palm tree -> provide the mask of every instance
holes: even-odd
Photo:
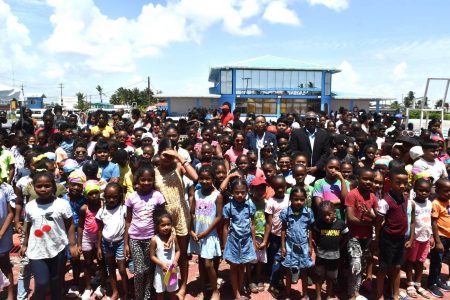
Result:
[[[100,98],[101,102],[102,104],[103,102],[102,98],[103,92],[103,88],[99,85],[97,85],[96,89],[99,93]]]

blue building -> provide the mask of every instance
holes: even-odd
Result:
[[[219,103],[228,102],[232,104],[232,111],[237,110],[244,114],[251,113],[278,116],[283,113],[303,113],[311,109],[315,111],[329,111],[331,106],[332,94],[331,86],[332,82],[332,75],[341,71],[335,68],[317,65],[274,56],[264,56],[228,65],[210,68],[209,81],[215,85],[209,89],[211,94],[220,95]]]
[[[44,107],[44,98],[42,97],[26,97],[26,107],[27,107],[31,109],[43,109]]]

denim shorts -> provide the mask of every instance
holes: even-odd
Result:
[[[117,260],[121,260],[125,259],[124,252],[124,240],[123,240],[112,242],[102,239],[102,249],[105,256],[114,256]]]

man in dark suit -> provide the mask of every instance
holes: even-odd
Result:
[[[246,149],[255,151],[258,155],[258,162],[260,162],[260,150],[266,145],[271,146],[273,150],[272,157],[274,160],[276,155],[277,147],[277,140],[275,135],[271,133],[266,131],[267,127],[266,120],[264,116],[260,115],[255,118],[255,130],[252,132],[247,134],[246,143]]]
[[[305,118],[305,127],[296,130],[292,133],[290,141],[290,147],[292,151],[298,151],[303,152],[309,155],[310,162],[310,166],[308,169],[308,173],[317,177],[321,177],[325,174],[323,172],[326,159],[331,154],[329,133],[325,130],[317,126],[317,114],[311,111],[306,113]]]

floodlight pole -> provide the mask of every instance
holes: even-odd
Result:
[[[450,84],[450,79],[448,79],[447,82],[445,91],[444,96],[442,103],[442,107],[444,110],[444,105],[446,102],[448,91]]]
[[[424,94],[424,97],[421,102],[421,105],[420,128],[422,128],[422,124],[423,114],[424,104],[427,98],[427,94],[429,86],[430,80],[430,78],[428,78],[427,81]]]

